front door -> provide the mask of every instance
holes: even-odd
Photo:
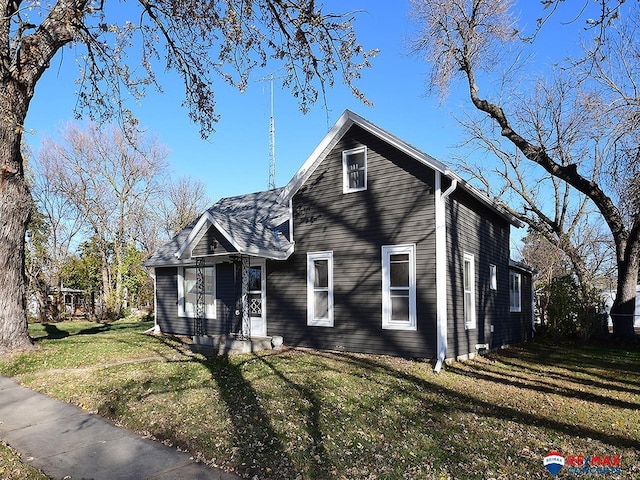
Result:
[[[255,337],[266,336],[266,286],[265,263],[264,259],[252,259],[249,269],[248,298],[248,304],[251,332],[251,336]]]

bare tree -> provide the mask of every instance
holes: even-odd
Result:
[[[169,238],[173,236],[181,230],[206,208],[210,202],[206,194],[206,186],[202,181],[183,176],[168,185],[164,208],[164,225],[166,233]]]
[[[160,206],[160,211],[162,218],[162,224],[165,236],[167,239],[172,237],[176,234],[192,221],[209,206],[210,200],[206,193],[206,185],[200,180],[194,179],[183,175],[174,181],[170,181],[165,189],[164,201]]]
[[[51,310],[46,302],[48,291],[54,284],[60,292],[63,286],[59,273],[63,265],[69,257],[72,243],[83,227],[82,213],[77,210],[69,199],[56,193],[56,179],[49,176],[47,172],[39,171],[39,165],[36,161],[31,188],[35,204],[28,232],[28,245],[30,258],[30,267],[27,271],[27,276],[33,291],[39,300],[41,316],[45,315],[55,320],[60,315],[60,305],[51,305]]]
[[[171,174],[166,174],[165,178],[160,187],[160,192],[154,206],[138,219],[135,227],[134,238],[143,253],[148,256],[192,221],[209,206],[210,201],[207,195],[205,183],[201,180],[186,176],[174,178]]]
[[[584,301],[585,308],[590,302],[593,289],[594,271],[588,263],[582,247],[590,240],[584,238],[585,232],[596,232],[596,229],[585,229],[583,224],[595,221],[595,213],[588,197],[575,190],[572,186],[527,160],[513,145],[498,135],[488,135],[487,131],[492,132],[489,120],[473,113],[459,121],[467,131],[467,143],[480,148],[498,160],[493,168],[487,168],[486,162],[474,159],[474,154],[460,159],[458,168],[482,184],[488,196],[495,196],[504,207],[552,245],[562,250],[571,262],[573,272],[577,278]],[[569,80],[560,75],[536,82],[533,95],[520,101],[521,107],[512,113],[517,122],[525,128],[529,137],[549,146],[550,151],[565,164],[583,162],[583,168],[591,168],[589,179],[596,181],[599,174],[599,157],[595,155],[593,164],[587,167],[583,159],[593,153],[590,144],[595,138],[583,136],[583,132],[591,132],[592,137],[597,134],[594,123],[598,117],[587,95],[573,86]]]
[[[599,0],[601,15],[589,23],[598,34],[585,47],[584,54],[561,66],[573,80],[559,84],[568,90],[560,96],[556,86],[548,97],[549,105],[546,109],[534,101],[537,89],[530,95],[525,95],[519,82],[496,82],[500,87],[482,96],[480,86],[493,84],[487,80],[498,69],[511,74],[513,65],[528,45],[520,42],[518,21],[512,13],[513,2],[502,0],[412,0],[414,16],[423,28],[414,41],[414,50],[424,54],[431,64],[430,85],[444,93],[458,75],[465,81],[472,105],[490,119],[491,127],[483,131],[486,137],[501,137],[515,147],[526,159],[538,165],[554,179],[566,183],[593,203],[608,226],[616,248],[617,274],[617,297],[612,309],[615,336],[634,339],[633,319],[640,250],[640,213],[637,202],[629,202],[615,186],[628,193],[638,184],[637,149],[630,148],[637,133],[639,95],[635,84],[640,60],[636,38],[639,4],[633,1],[621,8],[622,2]],[[567,138],[573,139],[575,151],[591,149],[595,154],[565,156],[566,149],[558,143]],[[583,105],[586,124],[577,129],[570,126],[581,123],[568,121],[566,117],[578,114],[578,105]],[[555,8],[562,0],[544,0],[543,5]],[[560,111],[556,118],[544,116]],[[544,28],[544,19],[538,22],[538,28]],[[555,219],[551,218],[547,225],[553,225]],[[526,41],[534,41],[535,34]]]
[[[102,258],[103,297],[109,313],[119,313],[123,302],[123,273],[127,245],[135,241],[135,233],[140,230],[140,223],[161,197],[161,179],[166,167],[167,150],[155,140],[135,130],[124,133],[115,127],[103,130],[91,125],[84,130],[73,124],[69,124],[63,133],[61,143],[46,138],[39,153],[39,166],[52,186],[55,196],[69,202],[81,216],[95,239]]]
[[[140,99],[148,86],[160,87],[153,68],[174,69],[185,84],[185,104],[192,119],[199,124],[203,135],[209,134],[218,118],[213,92],[214,77],[241,88],[246,88],[251,70],[271,62],[281,62],[287,71],[283,82],[299,100],[304,111],[334,82],[334,72],[338,72],[357,97],[366,100],[354,83],[375,52],[364,50],[355,37],[353,29],[354,14],[328,14],[312,0],[257,0],[197,1],[139,0],[131,6],[136,9],[128,21],[109,18],[106,8],[112,1],[60,0],[52,2],[0,0],[0,351],[31,347],[26,320],[24,268],[25,262],[24,237],[29,218],[31,201],[20,148],[25,120],[39,80],[63,46],[74,43],[80,70],[80,88],[78,96],[78,113],[87,112],[92,119],[103,121],[117,116],[125,125],[132,118],[121,101],[126,93]],[[128,63],[129,52],[138,47],[140,62]]]

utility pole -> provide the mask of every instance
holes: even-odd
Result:
[[[269,153],[270,158],[269,167],[269,172],[268,189],[272,190],[276,188],[276,168],[275,145],[275,129],[274,106],[274,77],[272,72],[270,75],[270,119],[269,142]]]

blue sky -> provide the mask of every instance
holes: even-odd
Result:
[[[282,186],[289,180],[344,110],[348,108],[443,162],[450,165],[455,146],[464,139],[452,114],[468,103],[463,91],[451,95],[445,103],[440,104],[437,98],[426,95],[425,81],[428,67],[422,60],[407,54],[406,39],[416,27],[408,20],[409,2],[405,0],[382,1],[366,0],[325,1],[328,10],[360,10],[355,26],[360,42],[367,48],[377,48],[381,51],[373,61],[373,68],[364,71],[358,85],[376,106],[366,106],[353,97],[347,87],[339,83],[327,93],[328,112],[319,101],[307,115],[300,112],[296,101],[287,90],[281,90],[276,83],[275,98],[277,185]],[[199,127],[191,122],[181,103],[184,93],[182,84],[175,74],[158,72],[164,91],[161,95],[151,91],[138,106],[130,105],[143,127],[158,137],[159,141],[170,149],[170,166],[175,176],[188,175],[205,181],[210,200],[266,189],[268,184],[270,103],[268,82],[257,81],[273,70],[256,71],[247,91],[242,94],[220,82],[220,87],[216,89],[218,113],[222,116],[214,134],[206,141],[199,137]],[[25,140],[36,154],[43,137],[56,137],[64,124],[72,119],[75,100],[77,70],[72,50],[65,49],[64,54],[55,60],[38,85],[27,119]],[[561,55],[576,42],[560,38],[551,28],[549,37],[540,39],[538,61],[551,61],[550,55]],[[522,5],[539,10],[539,3],[535,0],[526,0]],[[526,12],[532,26],[538,13]]]
[[[276,132],[277,186],[285,185],[345,109],[350,109],[445,162],[448,144],[456,141],[455,123],[445,108],[438,108],[436,100],[424,97],[424,82],[426,67],[420,60],[406,55],[405,40],[411,28],[408,19],[408,1],[352,1],[335,2],[335,9],[364,10],[357,16],[356,31],[362,44],[367,48],[379,48],[380,52],[373,62],[373,68],[364,71],[359,86],[376,105],[372,109],[353,97],[348,87],[338,83],[327,93],[328,113],[319,101],[306,116],[300,112],[297,103],[288,90],[281,90],[276,80],[274,97]],[[186,109],[181,107],[184,91],[180,80],[171,72],[161,77],[164,93],[160,94],[151,91],[133,110],[144,127],[154,134],[171,150],[170,165],[177,175],[187,174],[205,181],[211,199],[266,189],[268,182],[270,99],[269,83],[257,81],[271,71],[267,69],[256,73],[247,91],[243,94],[221,82],[216,90],[217,108],[221,118],[214,133],[207,141],[200,138],[198,126],[189,120]],[[43,136],[54,136],[73,116],[77,71],[71,50],[66,49],[60,64],[54,62],[38,86],[26,123],[27,141],[36,153]]]

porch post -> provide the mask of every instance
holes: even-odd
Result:
[[[242,294],[241,298],[242,304],[242,315],[241,338],[249,338],[251,335],[248,300],[249,296],[249,276],[250,258],[247,256],[241,256],[242,278]]]
[[[200,257],[196,257],[196,313],[194,321],[194,336],[200,336],[204,335],[203,320],[205,313],[205,280],[204,259]]]

